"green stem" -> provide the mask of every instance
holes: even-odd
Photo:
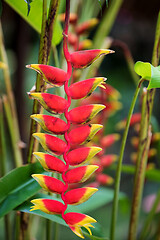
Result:
[[[51,232],[52,227],[52,223],[48,218],[46,221],[46,240],[51,240],[52,238],[52,230]]]
[[[157,195],[151,210],[147,216],[145,220],[145,221],[142,231],[141,229],[141,233],[139,239],[140,240],[145,240],[147,235],[149,231],[149,228],[155,213],[159,204],[160,200],[160,190],[157,194]]]
[[[134,185],[133,196],[131,213],[128,240],[134,240],[136,239],[137,229],[139,214],[140,207],[142,199],[142,195],[143,191],[144,183],[146,168],[148,157],[148,153],[150,145],[152,133],[151,135],[151,127],[149,127],[149,111],[147,103],[147,92],[146,88],[144,89],[142,107],[141,120],[141,124],[139,142],[139,146],[137,160],[136,168]]]
[[[40,39],[39,55],[38,59],[38,63],[41,64],[47,64],[49,61],[49,57],[51,49],[53,30],[55,21],[58,9],[59,4],[59,0],[51,0],[50,5],[49,13],[47,18],[47,0],[43,0],[43,6],[42,25]],[[40,131],[40,126],[33,120],[32,119],[31,125],[30,136],[30,140],[28,154],[28,163],[32,163],[34,160],[34,156],[31,154],[35,151],[37,151],[38,147],[38,141],[33,138],[32,135],[34,133]],[[45,85],[42,76],[39,74],[37,74],[36,85],[36,92],[41,92],[45,91]],[[39,105],[38,101],[34,100],[33,109],[32,113],[35,114],[40,113],[41,109]]]
[[[6,149],[5,138],[4,127],[3,110],[2,101],[0,97],[0,157],[1,155],[0,160],[0,167],[1,173],[0,171],[0,176],[4,176],[5,175],[7,171],[6,164],[7,163],[6,158]],[[4,218],[5,230],[5,239],[7,240],[11,240],[11,231],[10,216],[8,213],[7,216],[6,214]]]
[[[121,174],[122,163],[124,154],[124,151],[126,143],[131,118],[135,105],[140,89],[140,86],[138,85],[135,91],[133,98],[128,115],[126,125],[123,136],[121,145],[119,158],[117,166],[115,181],[114,199],[113,202],[112,216],[111,223],[111,228],[110,239],[113,240],[115,239],[115,231],[117,218],[118,210],[118,200],[120,184]]]
[[[112,1],[111,1],[109,9],[107,7],[104,15],[104,16],[101,21],[100,20],[99,26],[97,30],[95,36],[94,34],[93,42],[94,48],[96,48],[102,45],[103,42],[105,37],[108,36],[109,33],[115,21],[115,19],[117,15],[123,1],[124,0],[114,0]]]
[[[7,121],[8,125],[11,138],[11,142],[13,147],[13,151],[15,163],[15,167],[17,167],[21,166],[21,162],[19,161],[20,157],[19,153],[19,148],[18,144],[15,143],[15,139],[16,129],[14,128],[14,124],[12,120],[13,120],[12,115],[11,108],[9,102],[9,101],[6,95],[4,95],[3,98],[4,107]]]
[[[14,140],[12,142],[13,151],[15,152],[15,157],[16,157],[15,161],[17,165],[17,166],[21,166],[23,163],[21,148],[18,146],[21,141],[20,138],[20,136],[18,122],[16,107],[15,100],[12,89],[10,75],[9,69],[7,56],[4,45],[2,27],[0,22],[0,53],[2,62],[5,64],[5,68],[3,68],[3,74],[6,87],[6,90],[9,103],[10,107],[11,115],[11,119],[13,127],[11,128],[10,129],[11,132],[10,133],[13,137]]]
[[[58,240],[59,236],[59,224],[55,222],[54,225],[54,238],[52,239],[57,240]]]

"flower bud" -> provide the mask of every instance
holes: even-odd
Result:
[[[64,153],[67,146],[66,142],[65,142],[62,140],[56,137],[49,134],[41,133],[34,133],[33,136],[34,137],[39,141],[40,141],[41,144],[45,151],[47,151],[52,154],[61,155]]]
[[[34,98],[35,99],[37,99],[44,108],[48,111],[55,114],[59,114],[64,113],[65,109],[66,111],[67,105],[67,100],[66,100],[63,98],[59,96],[47,93],[30,93],[30,96]]]
[[[78,51],[71,53],[70,57],[70,61],[74,69],[75,68],[85,68],[89,66],[98,58],[103,55],[109,54],[110,53],[114,53],[114,51],[106,49],[93,49],[95,50],[90,50]]]
[[[118,159],[118,156],[114,154],[106,154],[108,155],[103,155],[100,160],[101,161],[101,165],[104,167],[108,167]]]
[[[91,19],[90,19],[78,25],[75,30],[78,35],[83,34],[84,34],[89,31],[98,24],[99,20],[97,18],[93,18]]]
[[[105,108],[105,106],[100,104],[92,104],[88,105],[77,107],[73,109],[69,112],[69,118],[72,123],[77,124],[84,124],[90,121],[96,114]]]
[[[51,133],[55,134],[60,135],[64,134],[67,130],[68,128],[67,123],[62,120],[59,118],[54,117],[54,116],[39,114],[32,114],[34,115],[29,116],[33,119],[38,122],[43,129],[44,130],[50,133]]]
[[[113,184],[114,181],[113,178],[105,174],[99,173],[101,174],[97,174],[96,179],[100,184],[105,185],[109,185]]]
[[[118,134],[110,134],[105,136],[101,139],[101,143],[102,147],[109,147],[113,144],[120,139],[120,135]]]
[[[36,71],[43,76],[44,81],[45,81],[50,84],[54,86],[59,87],[63,85],[64,85],[65,81],[66,81],[67,73],[63,70],[52,66],[40,64],[30,64],[32,65],[28,65],[25,67],[32,69]]]
[[[104,88],[104,87],[103,83],[104,84],[106,80],[106,78],[100,77],[96,77],[98,78],[93,78],[85,80],[78,82],[75,83],[70,86],[69,89],[70,95],[72,99],[80,99],[85,98],[91,95],[91,93],[95,90],[97,86]]]

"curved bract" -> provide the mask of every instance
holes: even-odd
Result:
[[[55,116],[42,114],[33,114],[31,118],[38,122],[43,129],[43,130],[51,134],[43,133],[34,133],[33,135],[41,144],[45,151],[50,153],[35,152],[34,154],[45,170],[60,173],[63,177],[59,180],[50,176],[39,174],[33,174],[32,177],[39,183],[42,188],[48,192],[56,193],[60,195],[64,203],[50,199],[38,199],[32,200],[33,205],[31,210],[35,210],[38,209],[49,214],[60,214],[66,223],[77,236],[84,238],[80,227],[85,227],[91,235],[92,234],[90,228],[96,220],[84,214],[74,212],[66,213],[68,205],[78,205],[88,200],[98,189],[93,187],[87,187],[72,189],[70,189],[70,184],[75,184],[85,182],[98,168],[98,166],[94,164],[90,165],[85,165],[98,153],[102,150],[100,147],[92,146],[80,146],[90,141],[94,136],[103,126],[99,124],[86,124],[100,112],[105,108],[105,105],[99,104],[89,104],[76,107],[70,110],[71,102],[72,99],[80,99],[88,97],[97,87],[105,88],[104,85],[106,78],[101,77],[88,79],[69,85],[69,80],[72,74],[72,68],[84,68],[88,66],[99,57],[113,52],[112,50],[100,49],[79,51],[70,53],[68,49],[68,40],[69,4],[70,0],[66,0],[66,17],[64,31],[63,51],[67,64],[67,72],[55,67],[38,64],[27,65],[27,67],[35,70],[42,75],[44,80],[48,83],[54,86],[59,87],[63,85],[65,90],[66,98],[47,93],[30,93],[30,96],[39,101],[42,106],[49,112],[53,114],[64,114],[65,121]],[[64,135],[64,140],[52,135]],[[56,156],[53,155],[63,155],[63,161]],[[103,182],[107,180],[104,176],[99,176]],[[70,166],[74,166],[75,168],[70,168]]]

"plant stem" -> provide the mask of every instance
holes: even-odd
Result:
[[[49,56],[51,51],[52,37],[53,33],[53,29],[56,17],[58,11],[59,1],[61,0],[51,0],[50,5],[49,13],[47,18],[47,0],[43,0],[43,8],[42,23],[40,39],[39,55],[38,59],[38,63],[41,64],[47,64],[49,61]],[[30,140],[28,154],[28,163],[32,163],[34,160],[34,156],[31,154],[35,151],[37,151],[38,147],[38,141],[33,138],[32,135],[34,133],[40,131],[40,126],[33,120],[32,119],[31,125],[30,136]],[[36,92],[44,92],[45,90],[45,84],[41,75],[37,73],[36,86]],[[38,101],[34,100],[33,109],[32,113],[35,114],[40,113],[41,109],[40,105],[39,105]]]
[[[152,208],[151,210],[147,216],[145,220],[145,221],[142,231],[141,229],[141,233],[139,239],[140,240],[144,240],[146,239],[146,235],[148,234],[150,224],[151,224],[153,218],[158,206],[160,202],[160,190],[157,194],[156,198],[153,205],[152,204]]]
[[[3,98],[4,107],[7,121],[8,125],[11,138],[11,141],[13,149],[14,159],[15,163],[15,167],[19,167],[21,164],[19,160],[20,154],[19,156],[20,151],[19,153],[19,148],[17,144],[15,144],[15,135],[16,129],[14,128],[14,124],[12,120],[13,120],[12,115],[11,108],[9,102],[9,101],[6,95],[4,95]]]
[[[10,75],[9,69],[7,56],[4,45],[2,27],[0,22],[0,53],[2,62],[5,64],[5,68],[3,68],[4,81],[5,81],[7,95],[10,107],[11,115],[12,126],[14,127],[10,128],[10,134],[11,134],[13,138],[12,145],[14,153],[15,158],[16,166],[21,166],[23,163],[21,148],[19,146],[20,141],[21,143],[20,136],[18,122],[17,114],[16,109],[15,100],[12,89]]]
[[[145,172],[146,168],[146,164],[148,156],[149,147],[151,138],[151,132],[150,121],[152,112],[155,93],[155,89],[152,89],[147,92],[146,93],[144,97],[144,102],[142,108],[142,114],[140,136],[137,163],[135,177],[133,200],[131,214],[129,232],[128,239],[131,240],[135,240],[136,238],[137,228],[138,222],[139,212],[142,196],[144,181]],[[158,16],[156,31],[155,36],[155,40],[153,52],[152,63],[156,67],[159,61],[159,53],[160,31],[160,13]]]
[[[46,221],[46,240],[51,240],[52,232],[51,231],[51,227],[52,223],[48,218]]]
[[[147,106],[147,92],[145,87],[145,91],[143,93],[142,111],[141,116],[141,124],[139,142],[139,146],[137,160],[135,176],[134,185],[133,196],[131,213],[129,231],[128,240],[135,240],[136,238],[139,213],[142,197],[143,190],[144,184],[145,174],[148,157],[148,153],[152,134],[151,133],[151,125],[149,128],[149,110]]]
[[[126,125],[123,136],[120,151],[119,158],[117,166],[115,181],[115,187],[114,194],[113,207],[112,211],[111,226],[110,239],[113,240],[115,239],[115,231],[117,218],[118,210],[118,198],[120,185],[121,173],[122,164],[126,142],[129,129],[130,122],[131,118],[135,105],[140,89],[140,86],[138,85],[135,91],[130,108],[127,119]]]
[[[7,160],[6,157],[6,149],[5,138],[4,127],[3,110],[2,101],[0,97],[0,157],[1,155],[0,161],[1,159],[0,163],[0,167],[1,173],[0,171],[0,176],[4,176],[6,173],[7,172],[6,167]],[[11,232],[10,215],[8,214],[4,216],[5,232],[5,238],[6,240],[10,240],[11,238]]]

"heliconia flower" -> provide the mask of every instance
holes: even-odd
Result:
[[[36,210],[40,210],[48,214],[61,214],[64,208],[64,204],[58,201],[50,199],[44,199],[40,198],[42,199],[35,199],[31,201],[31,202],[35,205],[31,207],[30,211]]]
[[[98,166],[94,165],[86,165],[88,166],[83,166],[72,169],[67,172],[66,175],[65,174],[68,183],[78,183],[85,182],[92,174],[94,172],[98,169]]]
[[[109,185],[113,184],[114,181],[112,177],[106,174],[100,173],[101,174],[97,174],[96,179],[100,184],[105,185]]]
[[[118,101],[111,101],[106,103],[105,102],[106,110],[105,108],[107,115],[109,115],[114,114],[116,110],[117,111],[121,109],[122,109],[122,103]]]
[[[64,218],[65,222],[66,222],[74,233],[78,236],[82,238],[84,238],[83,234],[81,230],[81,227],[83,227],[87,229],[91,236],[92,234],[90,228],[90,227],[94,227],[90,224],[96,222],[96,220],[89,216],[81,213],[71,212],[70,213],[66,213],[64,216]]]
[[[91,105],[80,106],[72,109],[69,113],[69,118],[72,123],[77,124],[84,124],[88,122],[99,112],[105,108],[105,106],[100,104],[89,104]]]
[[[68,191],[65,195],[65,203],[69,204],[70,205],[78,205],[88,200],[94,193],[98,191],[98,189],[97,188],[83,187],[84,188],[79,188]]]
[[[91,124],[83,126],[82,126],[74,129],[70,131],[70,133],[68,135],[71,144],[85,144],[85,143],[90,141],[99,130],[103,128],[103,125],[97,124]]]
[[[148,154],[148,158],[152,158],[153,157],[157,154],[157,150],[155,148],[151,148],[150,150],[149,148]],[[132,154],[131,152],[131,161],[134,163],[136,163],[137,159],[137,152],[133,152]]]
[[[75,29],[75,30],[78,35],[83,34],[84,34],[90,30],[98,24],[99,20],[97,18],[94,18],[90,19],[78,25]]]
[[[94,49],[92,50],[76,51],[72,53],[71,53],[70,57],[70,61],[74,69],[75,68],[85,68],[89,66],[98,58],[103,55],[105,55],[110,53],[114,53],[114,51],[106,49]]]
[[[51,192],[55,193],[60,194],[64,191],[64,187],[65,187],[64,183],[57,179],[52,177],[41,174],[32,174],[32,176],[39,184],[42,188],[49,192]]]
[[[108,96],[115,100],[118,100],[121,96],[120,92],[115,89],[115,88],[110,85],[106,83],[105,85],[105,89],[103,90],[107,95]]]
[[[134,147],[137,149],[139,144],[139,138],[134,136],[134,137],[131,138],[131,143],[133,146]]]
[[[109,147],[114,143],[120,139],[120,135],[118,134],[110,134],[105,136],[101,139],[100,143],[101,142],[102,147]]]
[[[78,165],[83,163],[83,164],[87,162],[99,152],[103,149],[99,147],[95,147],[91,146],[93,147],[84,147],[75,149],[71,151],[67,154],[68,161],[71,166],[73,166]]]
[[[54,171],[60,173],[61,173],[65,170],[65,166],[67,166],[62,162],[64,161],[62,161],[56,157],[52,155],[41,152],[33,152],[34,156],[38,159],[44,169],[48,171]]]
[[[77,47],[78,45],[78,38],[76,34],[70,33],[69,32],[68,39],[69,44],[73,46],[73,47]]]
[[[70,13],[69,19],[69,23],[71,24],[75,24],[77,22],[78,16],[76,13]],[[66,21],[65,20],[65,13],[62,13],[58,15],[58,19],[62,22]]]
[[[91,93],[95,90],[97,86],[104,88],[104,87],[103,83],[104,84],[106,80],[106,78],[100,77],[96,77],[98,78],[93,78],[85,80],[78,82],[77,82],[73,84],[69,87],[70,97],[73,99],[80,99],[85,98],[91,95]]]
[[[90,39],[84,39],[83,41],[79,42],[78,51],[84,50],[88,49],[92,47],[93,43]]]
[[[158,131],[157,133],[153,133],[152,138],[151,142],[152,140],[152,142],[159,141],[160,139],[160,133]]]
[[[31,65],[27,65],[26,67],[32,69],[36,71],[43,76],[43,79],[48,83],[54,86],[58,87],[64,85],[65,81],[66,81],[67,73],[63,70],[62,69],[47,65],[39,64],[29,64]]]
[[[103,155],[100,160],[102,166],[104,167],[108,167],[113,163],[116,161],[117,161],[118,157],[118,156],[114,154],[106,154],[108,155]]]
[[[48,111],[55,114],[59,114],[64,113],[64,112],[67,107],[68,101],[63,98],[59,96],[47,93],[30,93],[30,96],[39,101],[42,106]]]
[[[40,141],[41,144],[45,151],[47,151],[53,154],[53,153],[57,155],[62,155],[64,152],[67,146],[66,142],[65,142],[62,140],[56,137],[49,134],[41,133],[34,133],[33,136],[34,137],[39,141]]]
[[[50,133],[57,134],[57,135],[61,135],[65,133],[68,129],[67,123],[62,120],[59,118],[54,117],[54,116],[39,114],[34,114],[30,116],[30,117],[39,123],[44,130]]]
[[[130,126],[134,126],[133,125],[140,122],[141,118],[141,113],[134,113],[131,118],[130,125]],[[125,128],[126,124],[126,119],[121,121],[116,125],[116,128],[120,130],[121,129]]]

